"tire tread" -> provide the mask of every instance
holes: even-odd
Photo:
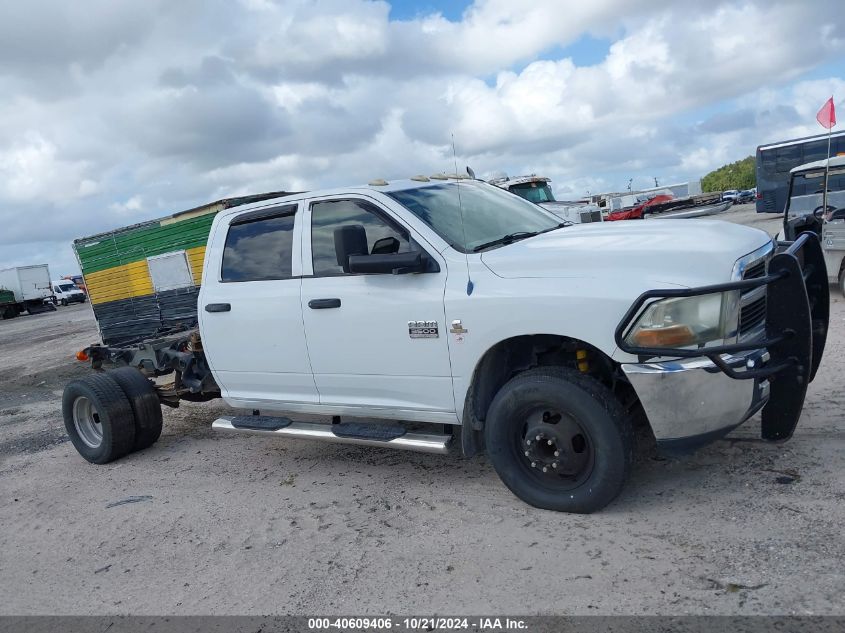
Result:
[[[78,451],[87,460],[93,463],[102,464],[119,459],[132,451],[135,437],[134,416],[129,402],[119,385],[106,374],[92,374],[84,378],[72,381],[65,388],[63,399],[63,413],[66,429]],[[73,402],[78,394],[80,387],[94,396],[94,404],[99,413],[103,426],[108,426],[108,433],[104,428],[103,443],[93,454],[90,447],[83,446],[74,427],[72,410]]]
[[[120,367],[106,372],[121,388],[132,408],[135,426],[135,433],[133,451],[143,450],[154,444],[159,438],[162,432],[163,420],[160,402],[153,385],[140,371],[133,367]]]

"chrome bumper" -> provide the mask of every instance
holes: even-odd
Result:
[[[673,361],[636,364],[623,364],[622,368],[636,392],[648,418],[659,448],[667,453],[686,453],[720,438],[744,422],[765,405],[769,398],[769,381],[764,378],[749,380],[736,380],[730,377],[706,357]],[[760,351],[740,357],[722,357],[731,368],[753,369],[761,366],[768,360],[766,352]]]

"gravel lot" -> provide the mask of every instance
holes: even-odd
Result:
[[[792,441],[776,446],[758,440],[759,417],[689,459],[665,461],[643,446],[631,481],[619,499],[601,513],[587,517],[536,510],[517,500],[500,482],[484,458],[469,460],[366,448],[212,434],[209,422],[227,409],[216,402],[165,410],[165,433],[154,447],[103,467],[85,463],[66,440],[59,407],[63,384],[89,370],[71,354],[98,338],[89,305],[61,308],[55,312],[0,323],[0,614],[269,614],[498,613],[531,614],[842,614],[845,507],[845,431],[842,384],[845,302],[833,291],[830,339],[818,377],[810,388],[801,422]],[[775,232],[779,221],[746,205],[721,216]]]

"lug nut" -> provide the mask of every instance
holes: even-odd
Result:
[[[552,440],[548,440],[547,443],[548,445],[552,445],[553,444]]]
[[[544,466],[542,469],[542,472],[546,473],[548,469]]]
[[[535,468],[536,466],[536,462],[532,462],[531,465],[532,468]]]
[[[537,435],[535,439],[538,441],[542,440],[541,439],[541,435]]]
[[[526,445],[530,446],[531,444],[531,440],[526,440]]]
[[[560,453],[561,452],[557,450],[554,452],[554,456],[557,457],[558,457]]]
[[[529,454],[529,451],[525,451],[524,454],[525,456],[529,456],[530,452]]]
[[[556,462],[555,461],[552,465],[552,468],[556,469],[558,467],[558,463]]]

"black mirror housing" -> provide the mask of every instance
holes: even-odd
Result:
[[[359,224],[351,224],[342,226],[334,230],[333,234],[336,257],[338,265],[342,266],[344,273],[350,273],[349,267],[349,258],[354,255],[367,255],[367,241],[366,232],[364,226]]]
[[[364,274],[384,274],[388,273],[397,274],[404,274],[420,272],[424,272],[425,268],[422,259],[422,253],[418,251],[413,252],[367,255],[350,255],[348,262],[349,272]]]
[[[376,241],[373,246],[371,252],[372,255],[381,254],[389,254],[398,253],[400,249],[400,243],[398,239],[389,235],[388,237],[382,238]]]

